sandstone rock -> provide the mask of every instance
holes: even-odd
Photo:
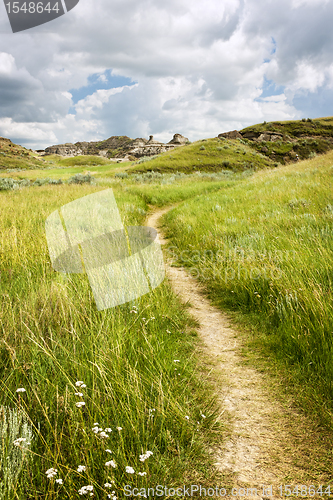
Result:
[[[243,133],[242,132],[242,137],[251,140],[255,140],[259,137],[261,133],[258,131],[247,131]]]
[[[232,131],[231,131],[219,134],[218,137],[218,138],[223,137],[229,139],[241,139],[244,137],[236,130]]]
[[[174,134],[173,139],[167,144],[183,145],[190,141],[185,137],[180,134]]]
[[[151,134],[149,140],[142,138],[138,138],[133,140],[126,136],[113,136],[104,141],[98,142],[78,142],[74,144],[69,143],[51,146],[45,149],[45,154],[57,154],[69,157],[80,155],[98,155],[110,158],[139,158],[143,156],[153,156],[171,150],[188,142],[188,139],[180,134],[175,134],[170,142],[165,144],[155,140]]]

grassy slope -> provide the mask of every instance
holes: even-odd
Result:
[[[30,150],[15,144],[10,141],[6,139],[0,138],[0,171],[1,173],[9,169],[34,169],[39,168],[45,164],[44,160],[40,158]]]
[[[246,144],[236,140],[220,140],[216,138],[193,142],[195,143],[180,147],[171,152],[161,154],[156,158],[146,161],[132,168],[130,172],[137,172],[154,171],[166,173],[178,171],[180,172],[191,173],[195,171],[212,172],[216,172],[225,169],[232,169],[235,171],[243,171],[249,169],[259,169],[275,165],[271,160],[266,158],[261,154],[256,152]]]
[[[268,158],[283,164],[296,160],[296,155],[301,159],[305,159],[318,154],[323,154],[333,148],[333,117],[325,117],[327,118],[271,122],[254,125],[241,130],[242,135],[250,132],[263,133],[266,131],[277,132],[283,134],[282,139],[277,141],[264,141],[256,142],[248,140],[248,144],[252,146],[254,150],[261,152]]]
[[[205,284],[213,301],[223,308],[241,313],[241,318],[253,327],[253,344],[273,360],[294,390],[303,408],[309,413],[316,414],[328,427],[332,428],[333,399],[333,277],[332,273],[333,245],[333,151],[325,155],[311,160],[269,171],[258,172],[248,179],[214,193],[189,200],[166,216],[166,226],[174,248],[173,253],[177,262],[182,265],[191,267],[194,275]]]

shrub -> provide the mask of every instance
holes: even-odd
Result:
[[[39,178],[34,181],[33,186],[41,186],[49,183],[52,180],[49,178]]]
[[[49,184],[53,184],[58,185],[63,183],[62,179],[50,179],[49,182]]]
[[[1,406],[0,409],[0,469],[1,473],[0,484],[0,498],[9,498],[11,491],[16,483],[22,468],[23,463],[27,453],[27,449],[31,442],[33,435],[31,426],[24,414],[17,409]]]
[[[0,191],[2,190],[6,190],[17,189],[21,187],[28,186],[30,185],[30,181],[27,179],[22,180],[18,180],[11,178],[4,178],[0,179]]]
[[[126,178],[128,177],[128,173],[126,172],[119,172],[115,174],[116,179],[117,178],[122,178],[120,179]]]
[[[202,145],[199,149],[201,150],[205,150],[206,149],[205,146]]]
[[[0,190],[6,190],[15,189],[17,184],[17,183],[14,179],[10,178],[3,178],[1,179],[0,180]]]
[[[90,174],[86,174],[86,175],[78,173],[71,177],[68,181],[69,184],[82,184],[87,183],[91,184],[94,180],[94,179]]]

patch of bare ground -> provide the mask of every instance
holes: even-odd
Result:
[[[250,488],[257,488],[257,498],[281,498],[279,486],[292,485],[292,490],[298,485],[314,485],[327,484],[332,478],[332,438],[313,425],[294,405],[291,397],[283,399],[277,383],[266,370],[262,370],[242,354],[245,338],[231,319],[207,299],[203,287],[182,268],[173,267],[166,263],[168,277],[175,292],[182,302],[189,304],[189,313],[197,320],[202,352],[213,368],[211,379],[214,385],[223,416],[231,425],[229,434],[221,436],[220,444],[211,449],[215,467],[221,473],[221,477],[231,478],[235,488],[245,488],[247,498],[252,497]],[[172,206],[152,212],[145,224],[158,230],[161,246],[167,243],[160,228],[160,219]],[[303,495],[295,493],[291,496],[311,497],[303,491]],[[272,490],[263,492],[263,486],[267,487],[272,486]]]

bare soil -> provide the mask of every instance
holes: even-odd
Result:
[[[281,399],[274,396],[274,385],[270,383],[269,376],[247,362],[242,353],[244,337],[226,314],[212,304],[206,297],[202,286],[182,268],[172,267],[166,262],[167,276],[175,292],[183,302],[190,305],[188,311],[199,323],[198,333],[202,341],[202,354],[208,357],[213,367],[213,377],[216,394],[221,405],[221,412],[226,420],[231,423],[231,431],[228,435],[221,436],[221,444],[211,449],[216,469],[226,476],[232,476],[235,487],[258,488],[258,498],[280,498],[278,486],[288,484],[314,484],[318,485],[328,479],[327,472],[320,465],[316,467],[316,458],[321,451],[321,444],[317,450],[314,441],[308,437],[312,433],[304,416],[289,404],[285,405],[281,404]],[[148,218],[146,224],[158,230],[161,245],[167,244],[159,225],[161,216],[173,207],[168,207],[154,212]],[[263,488],[272,485],[273,496],[269,492],[263,493]]]

